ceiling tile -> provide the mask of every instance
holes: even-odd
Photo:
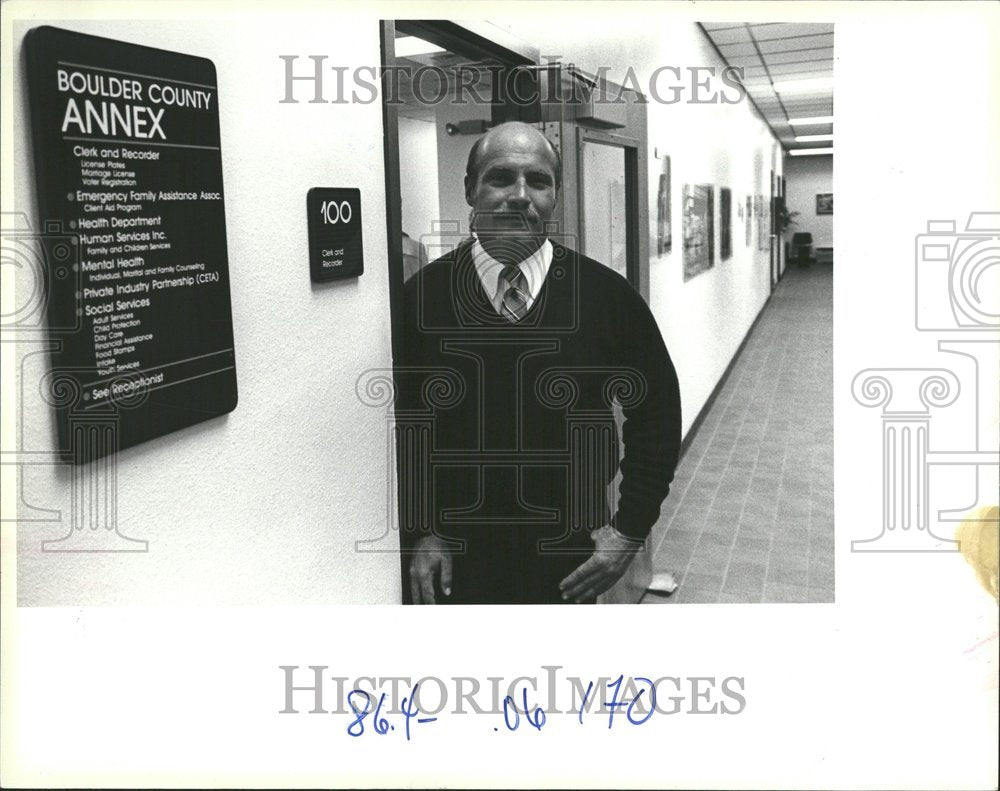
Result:
[[[805,125],[797,124],[792,127],[795,131],[795,135],[828,135],[833,134],[833,124],[809,124]]]
[[[701,23],[702,27],[708,30],[730,29],[736,27],[743,27],[745,23],[724,22],[720,23]]]
[[[770,23],[768,24],[751,24],[750,28],[758,42],[770,40],[789,38],[807,35],[832,34],[834,30],[833,24],[797,23]]]
[[[794,126],[798,134],[829,134],[834,124],[796,124]],[[811,110],[787,110],[789,117],[795,119],[817,116],[824,112],[828,115],[832,115],[832,109],[828,107]]]
[[[772,75],[780,75],[783,82],[794,78],[794,74],[800,73],[803,75],[802,79],[816,79],[832,77],[833,73],[832,63],[827,61],[788,64],[771,64],[768,69]],[[774,81],[778,81],[776,76]]]
[[[764,53],[764,60],[768,65],[782,63],[803,63],[821,61],[825,61],[829,63],[832,69],[833,53],[832,48],[803,51],[772,53]]]
[[[834,39],[833,34],[819,34],[815,35],[765,41],[758,41],[757,43],[762,53],[797,50],[806,48],[825,47],[832,47]]]
[[[762,60],[755,54],[751,54],[749,55],[730,57],[725,57],[728,63],[733,66],[762,66],[763,64]]]
[[[798,106],[792,106],[785,104],[786,108],[791,118],[823,117],[833,116],[834,113],[832,104],[825,104]],[[814,125],[810,124],[807,128],[813,128],[820,125]]]
[[[784,103],[787,107],[796,109],[796,112],[801,111],[807,111],[823,109],[832,110],[833,104],[832,99],[828,97],[824,100],[816,101],[817,100],[797,101],[786,99]],[[833,113],[827,112],[826,115],[830,115]],[[814,113],[820,115],[823,113]]]
[[[709,31],[709,34],[713,41],[718,45],[746,42],[750,41],[749,33],[746,28],[741,26],[737,28],[732,28],[723,30]]]
[[[737,43],[720,45],[720,49],[724,57],[727,59],[743,57],[748,55],[757,56],[757,49],[752,42],[741,42]]]
[[[796,75],[801,74],[802,79],[826,77],[832,76],[832,68],[822,60],[814,65],[806,64],[776,64],[768,68],[762,65],[739,66],[743,71],[743,84],[769,84],[769,75],[776,81],[785,81],[791,79],[796,79]]]

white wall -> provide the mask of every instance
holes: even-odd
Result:
[[[650,303],[676,367],[680,382],[685,435],[710,395],[769,294],[769,253],[758,250],[756,225],[750,247],[746,246],[735,203],[749,194],[770,195],[770,171],[781,174],[780,146],[747,99],[737,104],[693,104],[683,100],[692,97],[689,81],[680,103],[648,103],[650,278]],[[542,56],[556,56],[594,74],[602,66],[610,67],[608,79],[622,81],[631,65],[646,96],[651,74],[661,66],[678,66],[686,79],[688,67],[724,65],[696,24],[679,22],[667,10],[658,13],[632,8],[614,16],[583,10],[559,19],[559,25],[539,26],[536,19],[506,20],[498,25],[539,46]],[[685,183],[714,183],[716,267],[684,283],[682,263],[682,190]],[[654,156],[654,149],[671,157],[673,251],[659,259],[656,254],[656,200],[661,161]],[[725,185],[733,191],[733,256],[724,262],[719,259],[719,189]],[[680,84],[669,72],[661,76],[660,96],[667,100],[672,93],[667,86]]]
[[[432,233],[433,223],[439,219],[438,182],[437,122],[434,118],[421,119],[399,116],[398,121],[399,159],[401,172],[419,168],[421,178],[401,178],[400,187],[402,206],[402,230],[418,241],[425,234]]]
[[[280,54],[298,54],[307,70],[306,54],[336,52],[336,63],[353,67],[380,63],[378,22],[342,14],[315,19],[249,16],[216,8],[212,18],[183,21],[47,21],[68,29],[211,58],[218,70],[228,246],[240,404],[233,413],[121,452],[118,457],[118,520],[124,533],[150,542],[145,554],[85,554],[40,552],[41,540],[60,538],[69,528],[50,523],[22,523],[19,528],[18,591],[21,604],[263,604],[354,602],[394,603],[399,600],[398,555],[355,552],[356,540],[380,536],[386,528],[386,497],[390,483],[384,413],[359,403],[354,384],[365,369],[391,367],[385,228],[382,111],[379,100],[369,104],[310,104],[311,86],[299,83],[300,104],[278,104],[284,90]],[[305,193],[313,186],[360,187],[364,219],[365,274],[357,279],[314,288],[309,281]],[[25,211],[36,221],[22,67],[24,26],[19,26],[4,59],[6,73],[13,62],[13,112],[5,110],[15,144],[5,152],[4,170],[12,174],[13,200],[3,210]],[[50,452],[55,446],[53,413],[36,394],[48,357],[19,346],[21,450]],[[25,499],[33,505],[70,513],[71,478],[66,467],[40,466],[20,469]],[[22,276],[16,286],[21,293],[32,285]],[[381,548],[397,547],[393,534]],[[22,505],[19,518],[32,515]]]
[[[833,155],[815,155],[817,156],[788,157],[785,163],[786,191],[786,204],[790,212],[799,212],[799,216],[795,218],[796,224],[789,229],[788,238],[795,232],[812,232],[814,247],[833,247],[833,215],[816,215],[816,194],[833,193]]]
[[[436,115],[440,220],[451,227],[457,222],[459,239],[468,236],[470,232],[468,221],[471,209],[465,198],[464,179],[469,152],[480,135],[448,135],[445,128],[446,122],[456,123],[467,120],[490,120],[490,108],[470,101],[467,105],[453,106],[447,104],[438,107]],[[449,249],[458,241],[449,237],[443,244]],[[436,256],[431,254],[431,261]]]
[[[470,233],[468,222],[470,210],[464,195],[464,177],[469,151],[480,135],[447,135],[446,124],[460,121],[490,118],[490,108],[470,103],[463,106],[441,105],[419,118],[399,117],[399,154],[403,228],[411,237],[424,243],[430,261],[451,249]]]

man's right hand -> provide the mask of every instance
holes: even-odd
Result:
[[[410,585],[413,604],[435,604],[434,579],[439,574],[440,586],[446,596],[450,596],[452,581],[452,558],[444,541],[436,536],[426,536],[417,543],[410,565]]]

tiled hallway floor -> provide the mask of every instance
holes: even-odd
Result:
[[[832,266],[815,264],[806,270],[790,267],[772,297],[723,388],[679,466],[671,492],[651,536],[654,572],[672,571],[680,587],[669,597],[647,593],[642,603],[743,602],[833,602],[834,589],[833,415],[832,410]]]

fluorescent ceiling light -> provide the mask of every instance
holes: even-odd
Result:
[[[829,155],[833,155],[833,147],[826,148],[816,148],[792,150],[788,153],[793,156],[822,155],[826,154]]]
[[[833,88],[833,78],[815,78],[811,79],[795,80],[773,83],[774,90],[780,93],[793,93],[814,92],[821,91],[827,88]]]
[[[402,36],[394,40],[394,52],[396,57],[409,57],[446,51],[441,47],[433,44],[423,39],[413,36]]]
[[[833,140],[833,134],[816,134],[814,135],[800,135],[795,138],[796,142],[808,142],[831,141]]]
[[[832,116],[817,116],[819,117],[801,118],[789,119],[788,122],[791,125],[799,125],[824,124],[833,123],[834,117]]]

